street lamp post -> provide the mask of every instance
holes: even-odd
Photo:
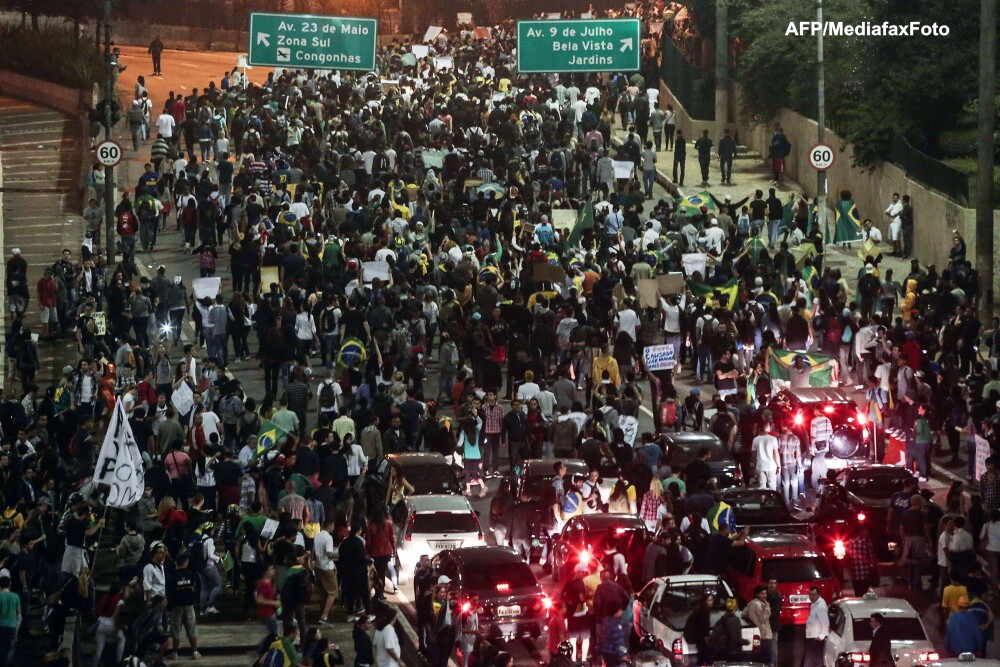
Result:
[[[112,140],[112,126],[113,100],[115,99],[113,70],[118,65],[114,62],[111,47],[111,0],[104,0],[103,12],[104,34],[104,112],[105,140]],[[104,198],[105,202],[105,245],[107,266],[112,269],[115,259],[115,246],[114,237],[115,231],[114,168],[106,165],[105,170]]]
[[[817,39],[817,97],[818,111],[817,115],[818,127],[818,143],[824,143],[825,135],[825,86],[823,24],[823,0],[817,0],[817,22],[820,27]],[[826,174],[824,170],[817,170],[817,203],[818,215],[817,224],[822,234],[827,235],[827,208],[826,204],[827,194]],[[824,238],[824,246],[831,243],[831,238]]]
[[[979,61],[979,92],[977,197],[976,206],[976,264],[980,277],[979,317],[981,322],[987,323],[993,315],[994,279],[994,236],[992,203],[995,143],[995,120],[996,108],[994,98],[996,87],[997,0],[981,0],[981,10]]]

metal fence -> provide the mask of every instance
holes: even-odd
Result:
[[[907,177],[940,192],[950,199],[963,206],[968,206],[970,198],[970,181],[969,176],[925,154],[911,146],[902,136],[894,134],[891,141],[887,159],[905,170]]]
[[[714,95],[714,76],[699,77],[693,67],[678,49],[669,36],[662,37],[662,80],[685,109],[691,118],[697,120],[715,120]]]

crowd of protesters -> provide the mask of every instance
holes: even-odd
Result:
[[[571,637],[582,659],[589,643],[613,665],[628,641],[632,591],[655,575],[718,568],[731,530],[703,459],[677,471],[665,466],[665,430],[711,430],[734,453],[746,481],[781,489],[798,503],[804,470],[826,432],[815,428],[810,442],[773,437],[766,399],[783,383],[769,377],[768,350],[780,347],[800,353],[786,383],[802,387],[810,351],[832,356],[840,385],[865,385],[870,415],[905,440],[906,461],[924,481],[930,456],[946,442],[952,461],[979,437],[995,446],[1000,400],[1000,322],[987,333],[975,316],[976,284],[957,235],[953,261],[940,272],[916,261],[901,283],[882,268],[877,246],[855,277],[824,267],[824,240],[804,197],[795,200],[790,221],[775,190],[688,211],[669,196],[655,201],[646,173],[660,146],[683,152],[672,109],[659,101],[656,35],[663,9],[636,2],[643,23],[642,72],[599,76],[518,75],[513,60],[514,23],[495,26],[487,37],[462,29],[432,39],[429,58],[415,58],[407,41],[379,49],[379,75],[289,72],[252,85],[238,72],[153,105],[140,76],[129,122],[137,146],[151,142],[149,160],[133,191],[114,204],[119,265],[106,267],[101,256],[102,170],[94,168],[82,256],[67,249],[36,286],[41,341],[72,335],[80,357],[44,392],[33,383],[37,361],[25,260],[16,249],[7,262],[8,354],[23,389],[7,388],[0,408],[2,488],[0,597],[8,583],[25,611],[42,605],[47,632],[57,638],[75,609],[98,617],[96,666],[106,643],[149,662],[176,656],[183,644],[198,659],[197,625],[229,590],[264,626],[261,655],[281,653],[285,664],[332,664],[339,652],[316,632],[337,605],[355,625],[356,664],[402,664],[391,608],[378,602],[396,582],[392,510],[407,491],[406,479],[385,476],[383,458],[388,453],[424,450],[463,456],[466,494],[524,459],[571,448],[595,468],[613,466],[619,479],[610,510],[640,515],[655,537],[643,573],[576,572],[549,628],[552,655]],[[110,414],[122,401],[146,464],[144,495],[130,512],[104,515],[100,489],[89,483]],[[417,601],[428,606],[428,653],[445,665],[462,624],[449,614],[447,583],[420,575]],[[185,248],[203,278],[223,277],[218,295],[202,297],[165,265],[144,276],[136,257],[166,245]],[[638,281],[681,269],[688,253],[703,253],[706,268],[688,275],[688,287],[640,308]],[[1000,509],[1000,482],[991,460],[971,534]],[[646,370],[642,348],[673,343],[677,368]],[[643,406],[653,412],[656,433],[627,434],[622,418],[639,418]],[[118,566],[116,583],[98,598],[90,572]],[[674,382],[681,368],[693,370],[685,384],[707,384],[679,398]],[[265,392],[251,397],[242,385],[262,368]],[[986,527],[993,577],[1000,540]],[[318,618],[305,613],[316,590],[323,602]],[[583,493],[588,480],[566,480],[566,494]],[[559,210],[574,210],[570,226],[555,227]],[[0,654],[13,655],[13,637],[3,632]],[[633,162],[633,172],[620,179],[614,163]],[[792,251],[806,242],[815,250],[802,260]],[[940,534],[955,532],[958,516]]]

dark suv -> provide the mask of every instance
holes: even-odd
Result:
[[[496,546],[477,546],[442,551],[433,558],[432,563],[436,577],[442,575],[449,577],[455,624],[460,623],[458,615],[478,611],[480,635],[492,639],[512,639],[519,638],[534,642],[547,633],[547,616],[553,602],[543,591],[530,566],[508,548]]]
[[[825,455],[828,470],[839,470],[855,464],[876,460],[872,427],[863,409],[859,408],[850,392],[846,388],[830,387],[787,389],[781,390],[771,397],[767,405],[773,416],[776,432],[780,432],[784,424],[788,424],[792,432],[796,434],[804,446],[811,441],[811,425],[813,418],[821,414],[829,418],[832,428],[832,436]]]

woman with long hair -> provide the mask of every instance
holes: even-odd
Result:
[[[661,480],[654,475],[650,481],[650,485],[648,491],[643,496],[639,511],[639,517],[642,519],[650,533],[655,533],[662,517],[669,513],[668,500],[667,495],[663,493],[663,488]]]
[[[244,294],[236,291],[230,303],[229,309],[233,319],[231,337],[232,335],[235,358],[246,361],[250,360],[250,351],[248,341],[248,336],[250,328],[249,321],[249,312]]]

